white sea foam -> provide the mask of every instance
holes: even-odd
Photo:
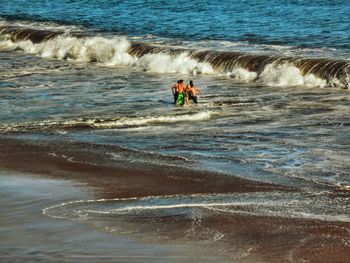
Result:
[[[106,66],[134,66],[139,67],[146,71],[158,73],[171,73],[194,74],[213,74],[214,71],[211,65],[207,63],[202,63],[190,58],[187,53],[183,53],[176,55],[171,55],[163,53],[153,54],[148,54],[140,58],[130,55],[128,51],[130,44],[126,37],[119,37],[107,38],[99,36],[93,37],[79,38],[65,35],[61,35],[44,42],[36,44],[32,43],[30,40],[17,42],[15,43],[9,40],[4,40],[0,42],[0,47],[10,49],[20,49],[26,52],[38,55],[45,58],[65,59],[83,62],[94,62]]]
[[[293,65],[287,63],[279,65],[268,64],[260,74],[240,67],[237,67],[226,75],[232,78],[244,82],[252,82],[254,81],[271,86],[278,86],[282,87],[293,86],[319,87],[325,87],[327,84],[326,80],[319,78],[312,74],[303,75],[299,69]]]
[[[22,28],[30,28],[38,30],[60,31],[67,32],[84,32],[87,30],[83,27],[78,25],[70,25],[64,24],[66,25],[55,23],[56,22],[45,21],[47,22],[42,21],[38,22],[39,21],[27,21],[23,20],[11,21],[1,20],[1,17],[0,20],[0,26],[10,26]]]
[[[149,116],[146,117],[128,118],[121,119],[117,121],[101,123],[95,123],[94,126],[99,127],[107,128],[108,127],[133,126],[139,126],[151,124],[161,124],[172,123],[185,122],[202,121],[209,120],[212,116],[214,112],[208,111],[203,111],[205,112],[200,112],[193,114],[174,115],[158,116],[153,117]]]
[[[124,117],[113,119],[79,119],[47,121],[36,122],[32,122],[16,124],[4,125],[0,125],[0,132],[14,132],[18,131],[41,130],[59,130],[77,127],[78,128],[84,127],[89,128],[110,129],[117,128],[126,127],[168,124],[169,123],[190,122],[194,122],[203,121],[211,119],[215,112],[209,111],[204,111],[191,114],[156,116],[134,117]]]
[[[333,206],[327,198],[321,197],[316,195],[312,197],[289,193],[276,193],[270,194],[256,193],[228,195],[223,194],[211,195],[195,195],[153,196],[142,198],[118,199],[79,200],[79,201],[60,204],[43,209],[43,214],[51,217],[76,219],[80,220],[88,217],[93,218],[95,214],[118,215],[124,215],[141,214],[145,213],[149,216],[152,211],[158,216],[169,213],[173,215],[175,211],[180,214],[184,215],[185,209],[190,215],[192,210],[200,208],[201,209],[213,210],[221,213],[246,214],[260,216],[271,216],[289,218],[295,218],[314,219],[326,221],[350,222],[350,218],[345,212],[346,206],[343,207],[341,213],[333,211]],[[342,198],[336,202],[345,202]]]
[[[259,76],[260,81],[269,85],[274,86],[298,86],[319,87],[325,87],[327,83],[326,84],[326,80],[321,79],[312,74],[308,74],[303,76],[300,70],[296,67],[290,64],[286,63],[285,64],[277,65],[271,64],[267,65],[263,71]]]
[[[100,36],[79,38],[66,35],[61,35],[42,43],[34,44],[30,41],[21,41],[15,43],[8,39],[3,39],[0,43],[0,48],[18,49],[47,58],[65,59],[83,62],[94,62],[106,66],[119,66],[138,67],[147,72],[162,73],[203,74],[225,74],[234,79],[245,82],[251,82],[255,81],[272,86],[293,86],[324,87],[327,85],[327,81],[312,74],[303,75],[299,69],[293,65],[288,63],[276,65],[272,64],[267,65],[261,73],[253,72],[241,67],[236,68],[230,72],[218,72],[208,63],[199,61],[191,58],[187,52],[171,55],[165,53],[147,54],[139,58],[128,53],[131,44],[127,38],[122,36],[108,38]],[[342,86],[341,82],[335,80],[331,83],[335,86]]]
[[[30,41],[22,41],[14,43],[11,41],[2,41],[2,45],[8,48],[18,49],[19,48],[26,52],[39,55],[46,58],[66,59],[84,62],[95,62],[106,65],[132,65],[136,63],[136,59],[127,53],[130,43],[125,37],[117,37],[110,39],[99,37],[79,38],[62,35],[55,38],[38,44],[34,44]]]
[[[102,121],[100,120],[96,122],[94,119],[84,120],[83,124],[84,123],[89,124],[89,126],[99,128],[112,128],[134,126],[142,126],[155,124],[163,124],[172,123],[187,122],[202,121],[209,120],[215,113],[211,111],[202,111],[204,112],[199,112],[192,114],[171,115],[159,116],[131,117],[133,118],[127,117],[123,117],[119,119],[115,120],[110,120]],[[68,121],[63,124],[70,125],[81,124],[82,121]]]
[[[207,63],[202,63],[190,58],[187,53],[182,53],[175,56],[171,56],[167,54],[163,53],[156,54],[148,54],[140,58],[139,63],[146,71],[158,73],[179,73],[186,74],[190,73],[195,74],[199,73],[202,74],[214,74],[215,72],[211,65]]]
[[[237,67],[239,68],[236,68],[232,71],[227,74],[229,76],[237,80],[248,82],[254,81],[257,77],[259,75],[255,72],[249,71],[243,68]]]

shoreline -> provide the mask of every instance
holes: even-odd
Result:
[[[58,261],[63,262],[96,262],[102,260],[106,262],[135,262],[139,263],[156,262],[178,263],[183,262],[210,262],[214,261],[229,262],[222,258],[211,255],[207,252],[188,244],[151,244],[125,237],[118,237],[92,228],[86,224],[69,220],[57,220],[42,214],[42,209],[58,202],[93,198],[93,193],[83,185],[68,179],[48,179],[42,175],[29,174],[0,169],[0,204],[1,208],[0,231],[0,257],[3,262],[54,262]]]
[[[110,158],[106,152],[116,150],[114,147],[105,145],[93,145],[84,143],[40,142],[29,142],[13,139],[0,139],[3,151],[0,152],[0,166],[10,169],[28,173],[42,174],[56,178],[67,178],[81,180],[95,189],[101,188],[101,198],[136,197],[159,195],[188,194],[215,193],[248,192],[281,191],[293,191],[293,189],[283,186],[240,178],[211,172],[197,171],[186,168],[145,164],[118,162]]]
[[[310,262],[345,262],[350,256],[350,224],[345,222],[332,222],[307,219],[255,216],[215,211],[200,219],[200,225],[194,225],[191,219],[178,215],[170,215],[158,218],[140,216],[136,217],[120,217],[101,215],[86,223],[90,230],[106,235],[107,240],[126,238],[147,244],[167,244],[171,247],[180,244],[191,247],[192,245],[200,249],[194,251],[194,258],[209,249],[213,255],[237,262],[299,262],[303,260]],[[3,171],[15,171],[52,180],[65,180],[72,183],[72,187],[76,188],[74,181],[95,199],[132,198],[139,198],[151,196],[185,195],[192,194],[245,193],[282,191],[292,192],[297,190],[281,186],[219,175],[186,169],[181,170],[164,167],[117,163],[103,153],[110,150],[109,146],[99,146],[80,143],[36,142],[27,142],[14,139],[1,139],[2,149],[0,156],[0,166]],[[105,230],[113,227],[120,223],[127,231],[122,233],[111,233]],[[39,215],[52,222],[68,223],[72,221],[48,218],[41,214]],[[63,202],[58,200],[52,205]],[[168,262],[173,262],[170,257]]]

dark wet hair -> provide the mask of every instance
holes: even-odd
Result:
[[[193,80],[190,80],[189,84],[192,88],[193,86]]]
[[[178,81],[180,82],[181,83],[185,80],[182,79]]]
[[[181,80],[178,80],[177,83],[181,83]]]

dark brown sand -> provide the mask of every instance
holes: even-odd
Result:
[[[199,171],[169,167],[130,163],[117,163],[110,159],[106,152],[116,151],[112,146],[94,145],[79,143],[70,144],[61,142],[41,143],[37,144],[8,139],[2,139],[0,142],[2,149],[0,153],[0,163],[2,167],[30,173],[40,174],[57,178],[64,177],[62,178],[82,180],[93,188],[100,189],[99,194],[101,198],[136,197],[155,195],[187,194],[206,193],[219,193],[265,191],[282,190],[291,191],[291,189],[276,185],[251,181],[235,177],[211,174]]]
[[[10,139],[1,139],[0,164],[3,168],[27,173],[38,174],[51,178],[63,178],[86,184],[87,188],[98,198],[117,198],[155,196],[178,194],[254,192],[279,191],[297,191],[283,186],[251,181],[235,177],[177,168],[151,165],[119,163],[110,159],[105,153],[117,150],[107,146],[60,142],[43,142],[31,143]],[[152,219],[139,218],[129,218],[130,222],[124,222],[126,227],[136,228],[140,225],[139,234],[130,236],[149,241],[141,235],[147,236],[158,231],[160,223],[162,227],[158,239],[154,237],[153,242],[171,243],[182,242],[191,243],[225,257],[233,262],[350,262],[350,223],[330,222],[314,220],[251,216],[216,212],[202,219],[198,227],[193,227],[193,223],[186,219],[171,216],[162,218],[161,222],[156,225]],[[217,240],[208,240],[208,229],[225,234]],[[114,222],[110,217],[105,226],[113,226]],[[187,229],[191,229],[197,233],[188,234]]]

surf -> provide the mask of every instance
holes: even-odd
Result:
[[[350,82],[350,61],[327,58],[315,58],[272,55],[266,54],[251,54],[242,52],[205,49],[195,49],[137,42],[133,42],[124,36],[107,37],[103,36],[87,36],[81,33],[44,30],[11,26],[0,26],[0,45],[4,48],[15,50],[21,49],[25,52],[36,54],[43,57],[102,64],[104,66],[120,66],[137,67],[147,72],[158,73],[205,74],[224,75],[240,81],[261,83],[274,86],[304,86],[349,88]]]

